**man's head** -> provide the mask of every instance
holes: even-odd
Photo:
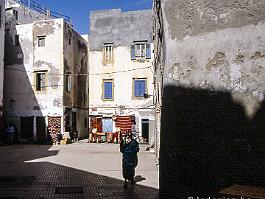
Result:
[[[126,136],[125,140],[126,142],[127,145],[131,140],[131,137],[130,136]]]

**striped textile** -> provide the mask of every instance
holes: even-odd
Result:
[[[132,123],[132,121],[130,120],[132,120],[130,115],[128,116],[117,116],[116,122],[115,123],[116,127],[119,127],[121,131],[121,132],[130,131],[131,131]]]

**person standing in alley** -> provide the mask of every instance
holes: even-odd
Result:
[[[139,151],[139,146],[138,142],[134,139],[132,139],[132,134],[130,133],[128,133],[125,139],[121,141],[120,146],[120,151],[123,155],[122,160],[122,168],[123,178],[125,179],[124,188],[128,187],[127,186],[127,181],[130,180],[132,185],[135,184],[134,178],[135,174],[135,169],[138,164],[138,158],[137,154]]]
[[[7,140],[9,144],[13,144],[14,142],[15,128],[13,124],[11,123],[9,123],[6,129],[6,132]]]

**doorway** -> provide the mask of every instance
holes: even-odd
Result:
[[[147,143],[149,140],[149,119],[142,119],[142,136]]]
[[[34,117],[32,116],[30,117],[20,117],[21,129],[21,138],[28,139],[33,139],[33,127]]]
[[[43,117],[37,116],[36,119],[36,127],[37,125],[36,134],[36,139],[38,144],[45,144],[46,142],[46,124],[45,117]]]

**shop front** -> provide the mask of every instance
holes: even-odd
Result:
[[[115,115],[111,117],[108,116],[108,117],[100,115],[92,115],[94,116],[90,116],[90,131],[89,142],[104,142],[115,143],[119,143],[120,140],[122,136],[125,136],[126,132],[130,132],[132,128],[132,124],[134,123],[134,116],[130,115],[123,116]]]

